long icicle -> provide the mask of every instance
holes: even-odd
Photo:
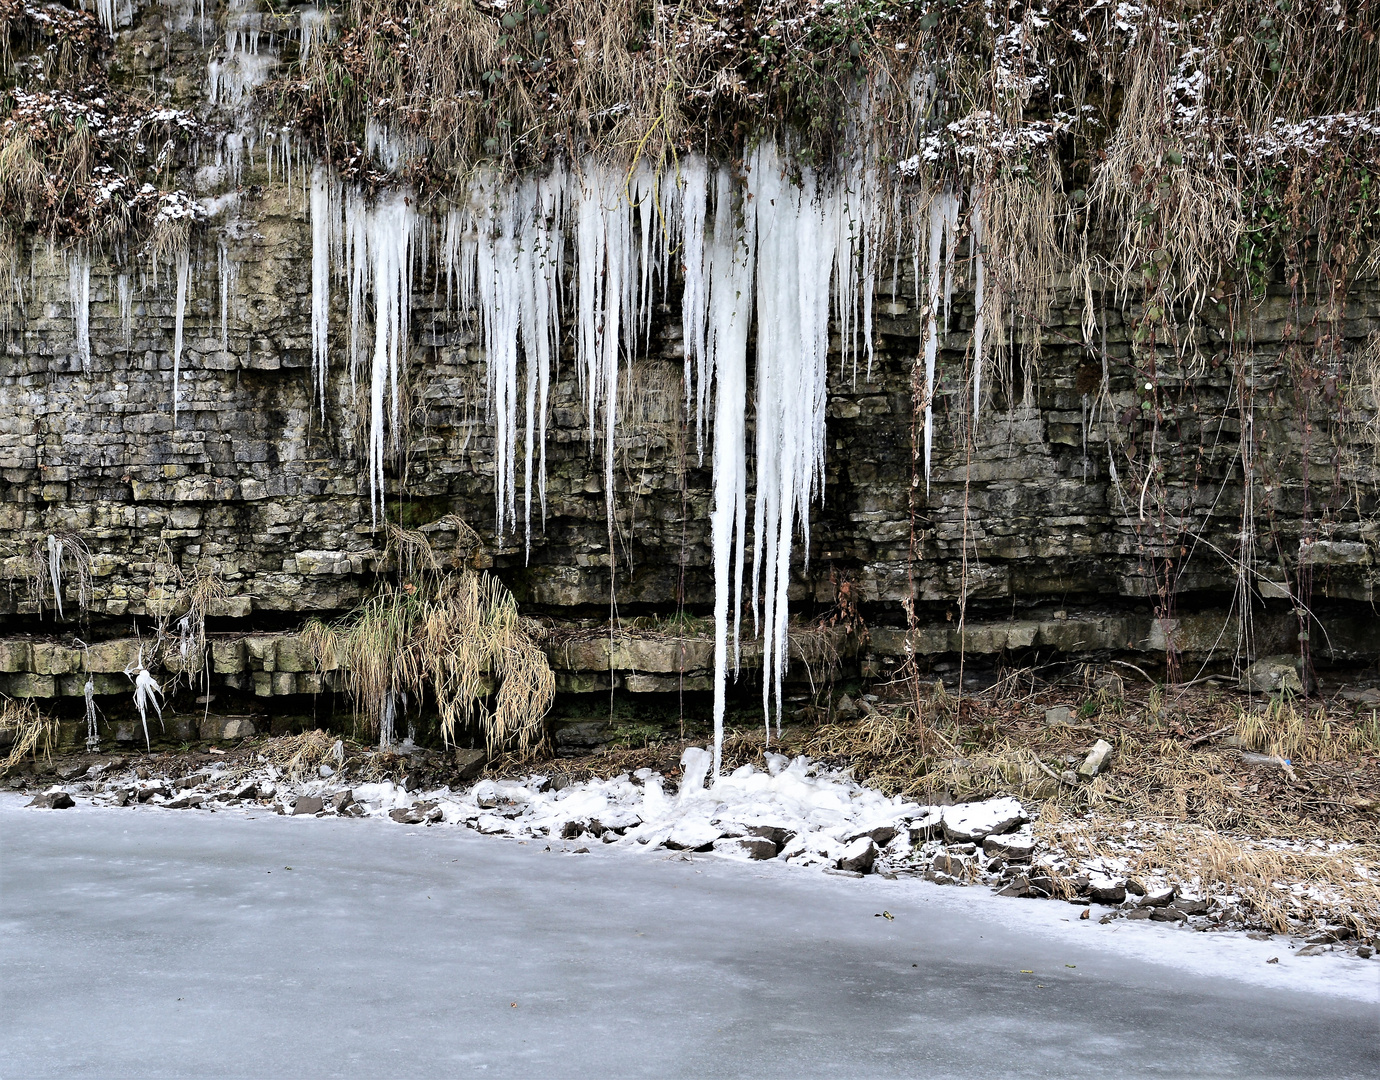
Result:
[[[716,177],[714,232],[708,251],[712,288],[708,298],[708,340],[715,376],[713,459],[714,504],[710,519],[715,583],[714,720],[713,777],[719,776],[722,756],[723,725],[726,703],[728,620],[730,596],[736,597],[733,615],[734,671],[738,666],[746,515],[746,447],[747,345],[751,314],[754,238],[749,230],[740,237],[734,226],[731,181],[725,170]]]

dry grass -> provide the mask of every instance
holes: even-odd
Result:
[[[298,780],[306,775],[315,776],[323,763],[337,769],[344,761],[343,742],[337,737],[319,729],[270,741],[258,751],[292,780]],[[336,746],[342,747],[338,754]]]
[[[1368,937],[1380,930],[1380,855],[1373,844],[1336,850],[1335,845],[1313,844],[1282,845],[1229,836],[1196,826],[1151,827],[1101,815],[1075,818],[1046,807],[1035,827],[1042,845],[1062,856],[1072,868],[1094,860],[1112,860],[1132,878],[1166,877],[1184,891],[1216,896],[1233,895],[1247,922],[1265,925],[1279,934],[1310,924],[1345,925],[1357,936]]]
[[[6,698],[0,704],[0,730],[11,734],[12,742],[10,753],[0,764],[0,773],[7,772],[30,755],[36,760],[41,752],[46,759],[57,744],[59,727],[57,718],[43,714],[33,702]]]
[[[487,573],[464,570],[448,573],[424,573],[396,585],[387,585],[338,624],[309,623],[303,634],[321,670],[342,670],[349,690],[364,715],[368,729],[388,743],[396,703],[408,694],[419,703],[429,690],[439,712],[443,737],[450,743],[459,727],[477,719],[483,729],[491,752],[514,744],[525,755],[541,741],[541,722],[554,698],[555,676],[534,637],[537,627],[520,617],[514,599],[502,584]]]

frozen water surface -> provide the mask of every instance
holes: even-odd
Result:
[[[1260,942],[1139,925],[1100,926],[1062,903],[1006,900],[916,881],[852,880],[784,866],[601,848],[583,856],[449,828],[241,813],[118,809],[28,810],[12,796],[0,797],[1,1076],[15,1076],[654,1075],[1372,1077],[1380,1073],[1380,962],[1292,956],[1285,941]]]

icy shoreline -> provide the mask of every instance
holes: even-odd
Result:
[[[930,806],[885,795],[807,758],[767,754],[765,772],[746,764],[705,788],[710,752],[693,747],[684,754],[680,787],[649,769],[578,783],[540,772],[516,781],[485,779],[461,789],[411,790],[393,781],[348,784],[327,764],[311,780],[293,780],[266,759],[248,768],[242,763],[219,763],[173,781],[95,767],[33,799],[32,806],[62,808],[78,798],[97,806],[219,810],[259,808],[290,816],[385,818],[404,825],[461,826],[483,835],[542,842],[582,854],[599,848],[700,853],[731,861],[770,861],[840,876],[921,877],[940,885],[987,885],[1000,896],[1065,900],[1075,906],[1042,905],[1080,920],[1157,922],[1195,930],[1245,933],[1299,956],[1346,952],[1364,962],[1374,957],[1374,943],[1336,922],[1296,923],[1289,938],[1262,934],[1241,896],[1163,874],[1131,876],[1126,860],[1106,850],[1072,858],[1041,840],[1031,824],[1038,815],[1010,796],[963,804]]]

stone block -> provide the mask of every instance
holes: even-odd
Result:
[[[33,666],[31,642],[14,639],[0,639],[0,673],[19,672],[31,671]]]
[[[137,639],[126,638],[92,644],[90,648],[84,651],[85,666],[87,671],[111,674],[121,673],[136,666],[140,652],[140,643]]]
[[[243,640],[249,667],[253,670],[271,672],[276,669],[277,635],[256,635],[247,635]]]
[[[217,674],[237,673],[244,670],[246,666],[247,649],[243,638],[213,638],[210,642],[212,669]]]
[[[14,698],[50,698],[56,696],[56,679],[50,675],[40,675],[29,672],[22,672],[0,677],[4,684],[4,692]]]
[[[316,667],[314,658],[306,647],[301,636],[294,634],[287,634],[278,638],[275,647],[275,670],[285,672],[300,672],[315,671]]]
[[[213,741],[227,741],[253,737],[259,732],[253,716],[222,716],[213,714],[203,717],[198,726],[198,734],[202,740]]]

